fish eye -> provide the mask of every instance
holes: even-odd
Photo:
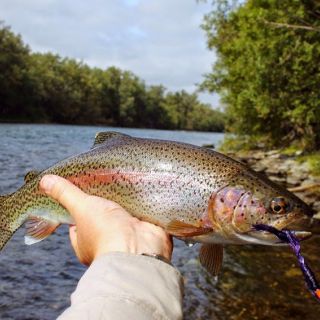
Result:
[[[274,211],[278,213],[279,212],[282,210],[282,207],[278,205],[275,205],[273,208]]]
[[[287,205],[286,200],[282,197],[275,197],[271,202],[271,208],[274,213],[279,214],[285,214],[289,206]]]

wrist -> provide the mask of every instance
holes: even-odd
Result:
[[[156,259],[166,263],[172,266],[172,264],[170,260],[163,256],[159,254],[154,254],[142,253],[141,255]]]
[[[106,254],[113,252],[117,252],[138,255],[144,255],[154,257],[158,256],[163,258],[165,261],[170,263],[171,259],[172,251],[172,242],[170,237],[165,234],[167,236],[158,238],[158,236],[149,241],[142,241],[138,239],[123,239],[119,238],[110,240],[101,241],[95,250],[94,259]],[[101,245],[102,242],[105,245]],[[158,259],[161,260],[161,258]]]
[[[157,246],[143,245],[139,246],[131,245],[122,245],[118,243],[112,244],[105,246],[100,247],[95,251],[94,260],[103,255],[114,252],[138,255],[143,255],[153,257],[166,262],[170,264],[172,252],[172,246],[170,242],[161,247]]]

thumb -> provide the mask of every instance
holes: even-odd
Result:
[[[81,190],[77,187],[67,180],[61,177],[54,175],[45,175],[40,181],[40,189],[46,193],[46,194],[60,203],[64,207],[65,207],[75,220],[79,219],[83,209],[83,204],[88,195]]]

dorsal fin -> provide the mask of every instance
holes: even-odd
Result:
[[[118,132],[108,131],[106,132],[99,132],[96,134],[94,143],[92,148],[96,147],[96,146],[104,143],[109,140],[113,138],[121,137],[123,138],[127,138],[131,136]]]
[[[40,172],[35,170],[33,170],[29,172],[25,175],[24,179],[25,183],[27,183],[31,181],[35,178],[40,174]]]

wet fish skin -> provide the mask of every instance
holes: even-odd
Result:
[[[187,144],[169,141],[135,138],[121,134],[109,132],[98,135],[94,147],[88,151],[61,161],[31,178],[15,193],[0,198],[0,250],[19,227],[30,218],[28,243],[32,243],[45,237],[61,223],[72,223],[70,215],[62,206],[39,191],[39,182],[45,174],[56,174],[67,179],[89,194],[106,198],[117,202],[133,215],[140,219],[154,223],[163,227],[172,235],[191,238],[196,241],[210,243],[243,243],[252,241],[241,237],[252,232],[252,224],[264,223],[281,228],[299,220],[310,214],[310,208],[297,197],[265,178],[260,176],[242,164],[215,151]],[[278,215],[270,209],[275,198],[284,199],[287,210]]]

